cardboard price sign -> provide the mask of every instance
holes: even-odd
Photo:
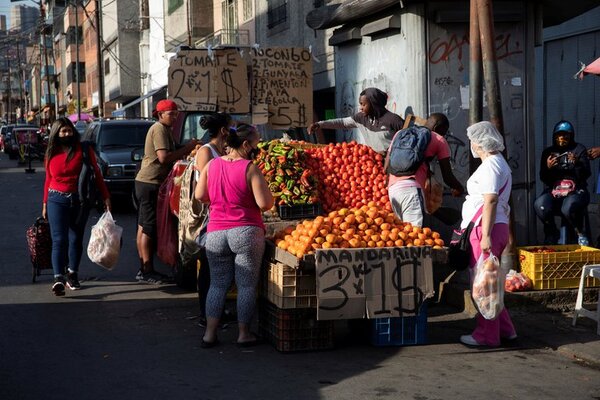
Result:
[[[251,53],[252,67],[252,103],[253,123],[258,124],[269,123],[274,129],[285,129],[291,127],[306,127],[312,122],[313,106],[312,56],[308,49],[302,48],[293,48],[276,47],[272,48],[254,48]]]
[[[415,315],[425,299],[433,295],[432,247],[403,247],[399,248],[316,250],[316,261],[317,297],[317,319],[324,320],[362,318],[377,318],[407,316]]]
[[[217,111],[231,113],[249,113],[249,102],[247,66],[237,50],[231,49],[219,49],[210,51],[206,50],[192,50],[179,52],[176,58],[170,62],[168,74],[169,78],[168,91],[171,99],[176,102],[180,110],[207,111]]]

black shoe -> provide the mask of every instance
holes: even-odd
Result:
[[[164,283],[161,274],[156,273],[155,271],[150,271],[152,272],[145,273],[140,270],[136,275],[136,279],[138,282],[142,282],[159,285]]]
[[[81,287],[80,283],[78,279],[78,275],[77,272],[68,272],[67,275],[67,287],[72,290],[79,290]]]
[[[62,276],[60,277],[55,277],[54,279],[54,283],[51,290],[53,291],[56,296],[63,296],[65,293],[65,281],[63,277]]]

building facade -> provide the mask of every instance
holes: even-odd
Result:
[[[113,2],[102,2],[102,24],[104,91],[106,114],[139,97],[141,93],[140,51],[139,47],[140,43],[140,0],[117,0]]]
[[[11,9],[11,26],[10,31],[16,33],[20,32],[29,31],[33,29],[37,26],[40,14],[39,8],[21,4],[13,5]]]
[[[173,52],[178,46],[187,46],[191,47],[199,40],[206,37],[214,32],[213,19],[213,0],[164,0],[164,36],[165,48],[167,52]]]

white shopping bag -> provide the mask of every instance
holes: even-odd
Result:
[[[121,239],[123,228],[117,225],[110,212],[111,211],[105,211],[96,223],[92,228],[90,240],[87,250],[88,256],[91,261],[107,269],[111,270],[117,264],[121,246]]]

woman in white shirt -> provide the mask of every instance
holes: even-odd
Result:
[[[474,217],[478,216],[475,220],[475,225],[471,233],[470,240],[472,250],[470,268],[472,280],[475,272],[474,267],[482,253],[491,253],[499,258],[507,244],[509,239],[509,215],[510,211],[509,202],[512,183],[512,171],[501,153],[505,148],[503,138],[494,125],[487,121],[483,121],[470,126],[467,130],[467,136],[470,141],[471,152],[474,158],[481,158],[482,163],[467,181],[467,188],[468,194],[462,208],[463,224],[464,229]],[[493,320],[487,320],[479,313],[477,317],[477,326],[471,335],[463,335],[460,339],[463,344],[474,346],[499,346],[501,339],[514,340],[517,336],[513,324],[507,310],[503,309],[498,317]],[[500,275],[507,272],[500,270]]]

